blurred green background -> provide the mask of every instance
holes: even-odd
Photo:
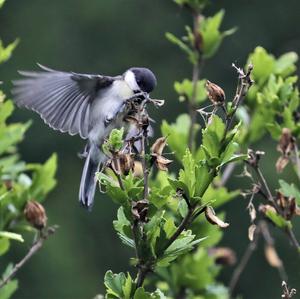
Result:
[[[12,79],[18,78],[17,69],[33,70],[37,61],[52,68],[69,71],[118,75],[131,66],[146,66],[154,71],[158,79],[158,86],[153,96],[167,100],[165,106],[159,110],[152,110],[151,115],[159,124],[161,119],[174,120],[177,115],[185,110],[184,105],[178,103],[173,87],[173,82],[191,76],[191,67],[179,50],[165,39],[164,34],[167,30],[181,36],[185,24],[190,22],[189,17],[170,0],[63,0],[8,0],[0,13],[0,36],[6,44],[19,37],[20,43],[10,61],[0,67],[0,79],[4,82],[3,89],[9,94]],[[14,298],[19,299],[82,299],[91,298],[103,290],[103,277],[106,270],[111,269],[115,272],[129,270],[128,257],[133,254],[121,244],[111,226],[116,214],[116,207],[104,196],[98,193],[93,211],[89,213],[79,206],[77,196],[83,162],[76,156],[85,144],[79,137],[73,137],[50,130],[34,113],[18,110],[14,115],[13,121],[35,120],[21,146],[22,159],[33,162],[44,161],[53,152],[57,152],[59,157],[58,184],[45,203],[50,223],[60,225],[58,231],[32,261],[19,272],[20,287]],[[216,57],[205,65],[204,76],[224,87],[228,98],[233,94],[237,76],[231,68],[231,62],[243,65],[248,54],[258,44],[277,55],[293,50],[300,54],[299,0],[279,1],[244,0],[217,1],[205,11],[210,14],[224,7],[226,12],[223,30],[238,25],[239,31],[224,42]],[[280,298],[280,281],[275,270],[267,265],[261,249],[255,254],[241,279],[238,289],[245,299]],[[247,231],[248,219],[245,211],[246,201],[241,197],[227,206],[230,228],[226,231],[223,244],[232,246],[240,257],[247,244]],[[286,264],[291,286],[297,288],[300,295],[300,260],[283,236],[277,232],[276,237],[280,255]],[[275,188],[274,165],[277,155],[274,145],[265,142],[254,147],[266,151],[268,155],[264,160],[264,172]],[[26,252],[24,246],[15,243],[15,248],[6,259],[16,261]],[[225,283],[229,280],[233,269],[229,268],[222,273],[221,278]],[[240,181],[235,179],[231,188],[241,185]],[[287,172],[283,175],[294,180],[294,175]],[[296,230],[299,239],[300,221]],[[0,267],[4,267],[7,262],[2,260]]]

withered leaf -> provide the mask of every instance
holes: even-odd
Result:
[[[163,150],[166,145],[167,138],[165,137],[161,137],[157,139],[154,143],[151,148],[151,154],[154,155],[162,155]]]
[[[169,165],[174,161],[163,157],[164,156],[157,156],[156,159],[156,165],[159,170],[166,171],[168,170],[168,165]]]
[[[274,246],[270,245],[266,245],[265,248],[265,256],[269,264],[273,267],[274,267],[278,268],[282,266],[282,262],[278,255],[277,254],[276,250],[275,250]]]
[[[257,228],[255,224],[253,224],[249,226],[248,231],[248,237],[250,241],[253,241],[254,240],[254,236],[256,229]]]
[[[214,225],[218,225],[221,228],[227,228],[229,225],[230,224],[223,221],[219,218],[216,215],[214,210],[211,206],[207,206],[205,209],[205,216],[208,221],[209,222]]]

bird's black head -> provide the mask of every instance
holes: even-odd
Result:
[[[135,80],[140,90],[148,93],[152,92],[155,87],[157,83],[156,77],[155,76],[152,71],[146,68],[139,68],[135,67],[128,70],[130,71],[134,74]]]

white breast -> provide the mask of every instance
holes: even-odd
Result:
[[[92,106],[91,121],[91,125],[92,129],[89,133],[89,140],[96,144],[101,144],[106,137],[107,137],[113,128],[120,128],[123,124],[124,113],[118,114],[125,100],[131,97],[134,93],[128,84],[123,80],[116,80],[113,85],[107,88],[100,91],[95,100]],[[109,126],[104,125],[105,119],[114,119]],[[117,118],[115,119],[116,114]]]

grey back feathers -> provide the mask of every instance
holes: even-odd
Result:
[[[48,125],[54,129],[63,132],[67,132],[72,135],[78,134],[83,138],[87,138],[89,130],[89,122],[91,105],[96,96],[98,91],[111,85],[116,78],[112,77],[97,75],[90,75],[57,71],[39,65],[43,71],[41,72],[20,72],[25,78],[14,82],[14,86],[13,92],[15,103],[20,107],[24,107],[37,112]]]

